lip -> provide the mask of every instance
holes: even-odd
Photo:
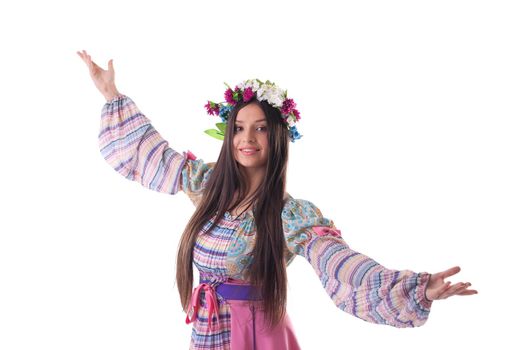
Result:
[[[252,148],[245,148],[243,149],[239,149],[240,152],[245,156],[252,156],[256,154],[259,150],[260,149]]]

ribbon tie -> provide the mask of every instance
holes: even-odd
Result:
[[[336,227],[318,226],[313,226],[312,229],[320,236],[324,236],[329,235],[337,237],[341,237],[341,232],[340,230],[335,228]]]
[[[190,324],[197,318],[198,312],[200,305],[199,299],[201,290],[204,290],[205,294],[205,298],[208,309],[208,327],[211,328],[211,324],[214,313],[217,318],[217,323],[218,325],[219,313],[218,315],[219,310],[218,305],[217,298],[214,287],[213,287],[206,283],[202,283],[194,289],[190,302],[190,307],[189,307],[186,319],[186,324]]]

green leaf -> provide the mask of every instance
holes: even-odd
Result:
[[[222,123],[217,123],[215,124],[220,131],[221,132],[224,134],[226,133],[226,127],[227,123],[221,122]]]
[[[220,140],[224,140],[224,133],[223,135],[220,131],[213,129],[208,129],[204,131],[208,135]]]

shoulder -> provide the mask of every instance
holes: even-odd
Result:
[[[307,246],[318,239],[327,240],[339,239],[341,236],[340,232],[335,226],[334,222],[330,219],[324,216],[320,209],[311,201],[304,199],[300,199],[289,196],[286,200],[282,213],[283,232],[285,236],[285,240],[288,248],[292,253],[304,256]]]
[[[285,198],[285,202],[282,213],[283,218],[299,218],[318,217],[322,216],[320,209],[312,202],[308,200],[304,199],[295,198],[290,195],[286,192]]]
[[[331,226],[333,222],[329,219],[324,217],[320,209],[311,201],[304,199],[294,198],[288,195],[287,197],[281,214],[284,227],[286,231],[297,230],[307,227],[316,226]]]

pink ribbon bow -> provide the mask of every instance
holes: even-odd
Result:
[[[187,154],[187,159],[196,160],[196,156],[189,150],[185,153]]]
[[[340,230],[337,229],[324,226],[312,226],[313,230],[320,236],[330,235],[338,237],[341,237],[341,233]]]
[[[211,328],[211,324],[214,313],[217,318],[217,325],[219,320],[218,309],[219,311],[218,304],[215,289],[211,286],[205,283],[201,283],[200,285],[195,288],[192,294],[190,305],[186,319],[186,324],[190,324],[197,318],[198,312],[200,305],[199,298],[202,288],[205,292],[205,296],[206,304],[208,307],[208,327]]]

